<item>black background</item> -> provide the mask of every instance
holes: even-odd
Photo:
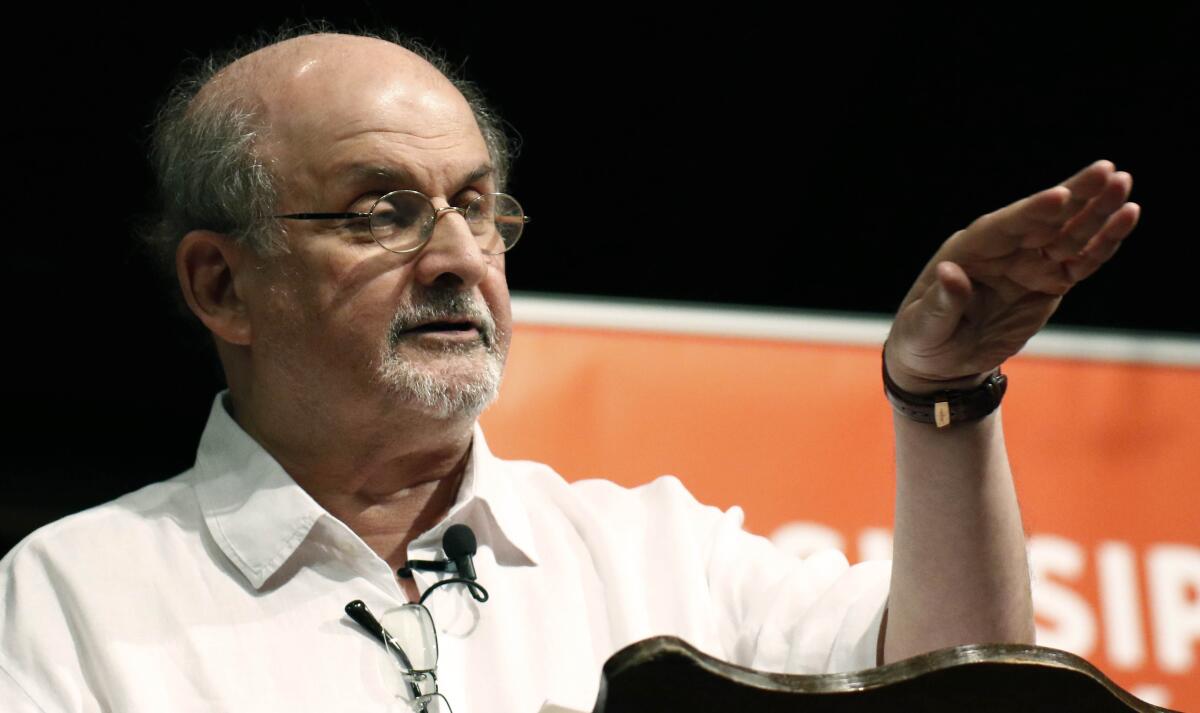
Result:
[[[1198,100],[1194,10],[1163,8],[1118,14],[1095,5],[1053,12],[1004,6],[953,11],[865,8],[770,10],[740,5],[704,12],[553,6],[539,13],[459,6],[417,11],[394,3],[310,3],[281,10],[206,3],[179,9],[46,18],[6,43],[9,197],[4,210],[9,414],[0,495],[0,553],[38,524],[187,468],[220,377],[205,349],[179,321],[132,234],[151,204],[144,129],[181,62],[288,20],[323,17],[345,26],[390,26],[439,46],[483,88],[522,139],[511,189],[535,220],[507,263],[513,290],[879,313],[890,313],[938,243],[979,214],[1057,182],[1099,157],[1135,174],[1134,198],[1145,207],[1141,225],[1112,263],[1068,296],[1054,324],[1200,334],[1194,306]]]

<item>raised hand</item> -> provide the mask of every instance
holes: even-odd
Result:
[[[1127,201],[1133,178],[1107,161],[1097,161],[1057,186],[1041,191],[979,218],[947,239],[928,263],[901,304],[888,339],[886,357],[889,374],[902,389],[916,393],[971,386],[1017,351],[1047,322],[1066,292],[1109,260],[1137,223],[1140,207]]]

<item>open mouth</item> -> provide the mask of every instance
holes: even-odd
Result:
[[[469,322],[432,322],[411,328],[406,332],[413,333],[478,333],[479,329],[473,324]]]
[[[437,320],[407,328],[395,336],[396,341],[405,337],[413,339],[428,338],[462,345],[482,343],[485,347],[490,344],[489,336],[482,327],[469,320],[452,320],[436,321]]]
[[[459,299],[435,300],[400,309],[394,317],[390,327],[389,340],[393,346],[404,340],[424,348],[449,349],[464,351],[481,346],[488,349],[493,347],[495,336],[495,326],[485,308],[479,306],[465,297]]]

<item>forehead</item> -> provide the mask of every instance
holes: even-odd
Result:
[[[355,161],[347,163],[336,163],[330,166],[329,171],[332,183],[350,186],[369,185],[390,188],[408,188],[417,187],[426,182],[422,177],[428,170],[411,171],[406,167],[394,164],[374,163],[364,163]],[[494,181],[495,171],[490,162],[483,162],[468,170],[452,172],[455,167],[443,166],[442,169],[451,168],[446,173],[450,184],[456,186],[464,186]]]
[[[488,164],[488,151],[470,106],[453,84],[425,61],[398,46],[376,40],[337,37],[334,42],[317,43],[279,61],[281,65],[262,86],[260,106],[264,108],[267,130],[260,149],[273,166],[285,189],[318,189],[328,184],[394,177],[405,178],[407,183],[437,191]]]

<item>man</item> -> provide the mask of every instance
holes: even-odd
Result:
[[[441,536],[452,522],[470,524],[481,542],[475,566],[492,599],[479,604],[460,587],[442,587],[426,600],[438,637],[437,687],[458,711],[534,711],[547,700],[590,710],[605,657],[627,643],[655,634],[679,635],[710,653],[755,667],[805,672],[859,668],[965,642],[1032,640],[1032,619],[1022,531],[1004,448],[993,371],[1044,324],[1065,292],[1108,260],[1137,221],[1129,176],[1100,161],[1058,185],[981,218],[946,241],[917,280],[898,312],[884,355],[896,412],[897,502],[894,564],[850,567],[834,553],[795,563],[739,529],[739,516],[700,506],[671,478],[630,492],[600,481],[568,485],[543,465],[499,461],[488,452],[475,418],[495,394],[512,331],[503,252],[513,241],[520,210],[498,211],[505,159],[491,118],[428,62],[396,44],[369,38],[315,33],[266,46],[221,69],[165,117],[158,142],[166,228],[186,305],[212,335],[230,387],[216,402],[192,471],[42,529],[13,550],[0,568],[0,699],[8,710],[371,710],[431,693],[427,679],[415,693],[382,648],[340,612],[346,601],[362,600],[376,613],[422,598],[443,575],[422,571],[396,578],[407,559],[439,559]],[[922,396],[945,389],[965,392],[950,414]]]

